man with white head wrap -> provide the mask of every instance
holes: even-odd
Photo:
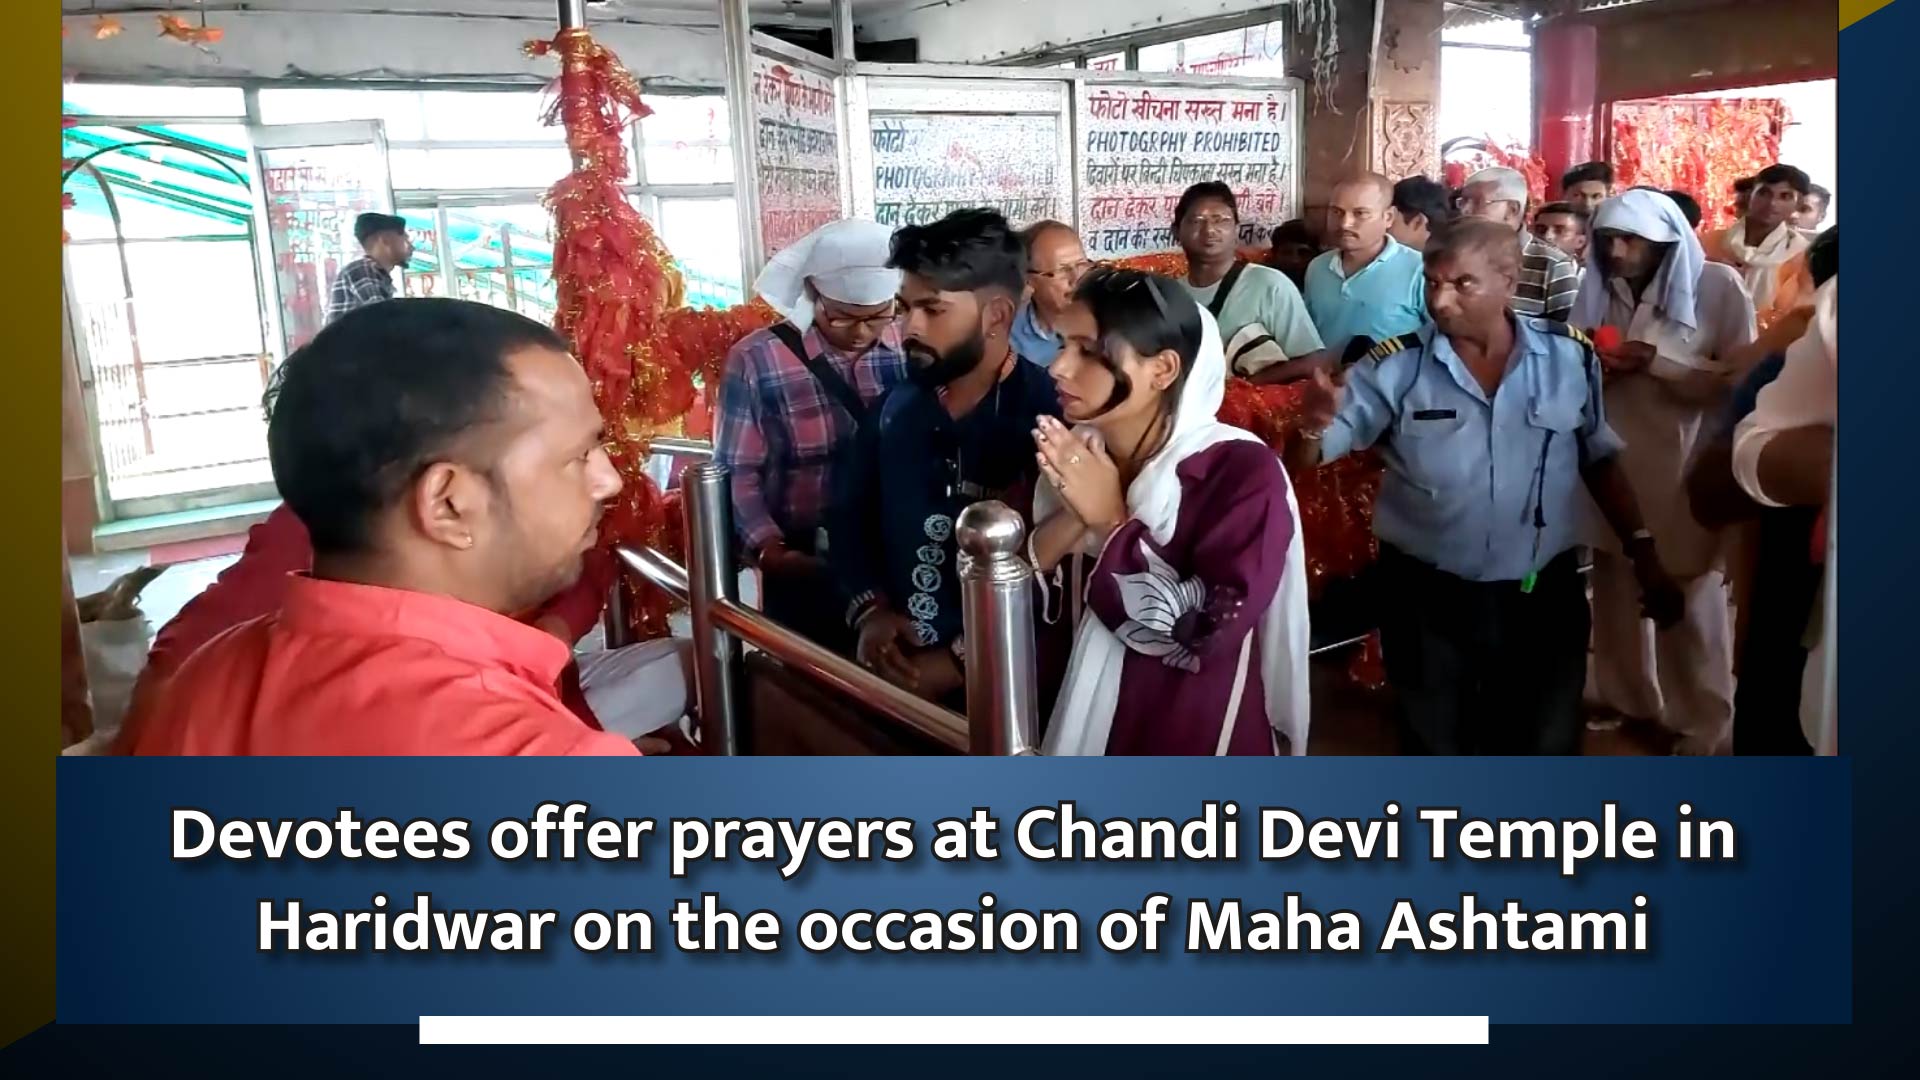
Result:
[[[1515,169],[1493,166],[1475,173],[1462,188],[1460,214],[1506,224],[1522,234],[1522,258],[1511,304],[1514,314],[1566,322],[1580,285],[1580,266],[1561,250],[1527,230],[1527,208],[1530,195],[1526,178]]]
[[[844,219],[824,226],[774,255],[756,283],[756,293],[782,316],[782,322],[744,338],[728,354],[716,415],[715,459],[729,468],[736,529],[745,550],[762,570],[763,607],[772,618],[829,647],[849,647],[849,635],[838,616],[841,605],[825,566],[822,537],[837,459],[849,447],[868,408],[907,375],[896,318],[900,273],[887,267],[892,229],[869,221]]]
[[[1736,271],[1707,261],[1701,244],[1674,200],[1657,191],[1634,189],[1601,204],[1594,216],[1588,270],[1572,319],[1576,326],[1595,327],[1607,373],[1606,414],[1626,443],[1621,462],[1645,508],[1649,538],[1657,541],[1667,567],[1686,592],[1686,617],[1674,626],[1656,631],[1641,615],[1630,566],[1602,530],[1595,530],[1593,587],[1595,683],[1602,702],[1627,718],[1660,722],[1680,736],[1679,753],[1715,753],[1730,734],[1733,705],[1731,621],[1721,563],[1720,536],[1693,519],[1684,478],[1705,418],[1721,406],[1739,375],[1729,359],[1754,338],[1754,307]]]

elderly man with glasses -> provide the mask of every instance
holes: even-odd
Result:
[[[1048,219],[1030,226],[1020,233],[1026,253],[1027,299],[1017,314],[1011,330],[1012,344],[1021,358],[1044,367],[1052,362],[1062,347],[1061,337],[1053,328],[1055,320],[1070,302],[1074,288],[1093,267],[1077,234],[1069,225]]]
[[[1494,166],[1475,173],[1462,188],[1458,210],[1463,217],[1475,217],[1507,225],[1522,235],[1522,257],[1510,308],[1515,314],[1566,322],[1581,285],[1580,265],[1570,256],[1527,230],[1528,185],[1524,176],[1515,169]]]

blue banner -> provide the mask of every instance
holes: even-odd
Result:
[[[85,1023],[412,1023],[421,1015],[1483,1014],[1496,1023],[1845,1023],[1852,1017],[1849,769],[1845,760],[1365,759],[1298,760],[795,759],[519,760],[61,760],[58,779],[58,1019]],[[680,900],[696,915],[719,909],[738,915],[737,951],[711,919],[674,924]]]

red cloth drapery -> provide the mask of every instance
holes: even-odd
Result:
[[[1756,173],[1778,160],[1781,135],[1790,118],[1782,100],[1767,98],[1658,98],[1617,102],[1612,105],[1611,155],[1619,186],[1649,185],[1665,190],[1682,190],[1693,196],[1703,207],[1702,229],[1722,228],[1734,222],[1732,183]]]

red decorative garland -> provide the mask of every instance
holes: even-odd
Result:
[[[603,522],[602,536],[607,543],[639,543],[676,553],[685,551],[677,491],[664,495],[644,470],[654,435],[706,428],[725,357],[737,340],[774,322],[776,315],[759,301],[719,310],[688,309],[681,277],[653,229],[623,196],[628,161],[621,140],[630,117],[647,115],[636,79],[584,30],[573,30],[525,46],[529,55],[559,54],[563,66],[549,120],[565,124],[575,169],[549,191],[545,201],[554,215],[554,273],[559,297],[555,327],[569,339],[587,372],[610,432],[609,450],[627,485]],[[1359,455],[1295,479],[1311,589],[1316,595],[1327,579],[1355,574],[1376,555],[1370,519],[1381,468],[1370,455]],[[1220,417],[1279,449],[1298,420],[1301,390],[1298,386],[1259,386],[1231,379]],[[644,637],[667,635],[668,600],[648,588],[630,602],[632,629]],[[1129,258],[1122,265],[1178,278],[1186,272],[1185,256],[1173,251]],[[1377,648],[1356,657],[1354,675],[1371,686],[1380,684]]]
[[[1457,148],[1450,152],[1442,168],[1442,181],[1449,189],[1456,190],[1463,186],[1474,172],[1490,167],[1508,167],[1520,172],[1526,177],[1531,205],[1537,205],[1544,201],[1549,179],[1544,160],[1519,144],[1501,145],[1489,136],[1484,139],[1466,142],[1455,141]]]
[[[1780,141],[1789,114],[1779,99],[1663,99],[1616,102],[1612,107],[1611,156],[1620,186],[1649,185],[1665,190],[1683,190],[1703,206],[1702,231],[1721,228],[1735,221],[1732,183],[1752,175],[1778,160]]]

